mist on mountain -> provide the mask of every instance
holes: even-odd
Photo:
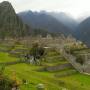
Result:
[[[68,25],[64,25],[66,24],[61,21],[56,19],[54,16],[50,15],[51,14],[44,11],[39,12],[25,11],[26,12],[22,12],[18,14],[21,19],[22,19],[24,23],[28,25],[33,27],[34,28],[42,28],[48,30],[50,32],[54,32],[61,33],[65,35],[73,34],[72,33],[73,30],[71,28],[70,29]]]

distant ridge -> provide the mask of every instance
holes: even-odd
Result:
[[[22,12],[18,14],[21,19],[22,19],[25,24],[29,24],[28,25],[33,27],[34,28],[41,28],[46,30],[50,32],[58,33],[63,34],[67,36],[67,35],[72,34],[72,30],[61,22],[56,19],[56,18],[52,16],[47,14],[48,13],[43,12],[39,12],[25,11],[26,12]]]
[[[75,31],[79,23],[78,21],[73,18],[71,18],[73,17],[68,14],[63,12],[48,12],[50,13],[46,13],[52,16],[57,19],[57,20],[61,22],[69,28],[74,31]]]
[[[90,48],[90,17],[87,18],[79,24],[77,30],[75,32],[77,39],[81,40],[82,41],[88,45]]]

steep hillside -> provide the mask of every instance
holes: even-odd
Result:
[[[88,17],[88,18],[84,20],[84,21],[80,23],[75,33],[76,33],[76,37],[84,42],[89,46],[90,46],[90,17]]]
[[[1,3],[0,4],[0,36],[1,38],[10,37],[22,37],[26,35],[27,35],[27,30],[28,32],[26,25],[24,24],[23,23],[20,18],[16,15],[15,11],[11,4],[12,3],[10,3],[6,1],[5,1]]]
[[[33,27],[34,28],[39,28],[48,30],[49,32],[62,33],[65,35],[68,35],[72,33],[72,29],[71,31],[70,28],[69,28],[62,23],[57,20],[57,19],[52,16],[41,12],[36,12],[29,11],[25,12],[22,12],[18,14],[19,16],[20,17],[21,17],[25,24],[29,24],[28,25]]]
[[[76,29],[78,25],[78,21],[73,18],[71,18],[73,17],[63,12],[58,13],[54,12],[50,12],[52,13],[46,13],[54,17],[59,21],[63,23],[65,25],[72,30],[76,30]]]

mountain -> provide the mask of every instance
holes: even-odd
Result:
[[[38,28],[46,30],[49,32],[60,33],[65,34],[63,35],[67,35],[72,34],[72,30],[66,26],[61,22],[59,21],[55,18],[54,17],[43,12],[39,12],[25,11],[26,12],[22,12],[18,14],[21,19],[22,19],[25,24],[29,24],[28,25],[33,27],[34,28]]]
[[[0,38],[11,37],[22,37],[27,35],[28,30],[26,25],[24,24],[23,23],[21,19],[19,18],[15,12],[15,11],[12,5],[10,5],[12,4],[7,1],[3,1],[5,2],[0,3]]]
[[[59,21],[63,23],[65,25],[72,30],[76,30],[77,26],[78,26],[79,22],[73,18],[71,18],[73,17],[63,12],[57,13],[59,12],[52,12],[48,14],[54,17]]]
[[[77,39],[81,40],[82,41],[88,45],[89,47],[90,45],[90,17],[88,17],[88,18],[81,22],[78,26],[77,30],[75,32]]]

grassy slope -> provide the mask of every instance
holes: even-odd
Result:
[[[14,57],[14,58],[10,56],[9,55],[8,53],[0,52],[0,63],[5,62],[12,62],[18,60],[18,59]]]
[[[60,78],[60,80],[64,80],[66,83],[68,88],[70,88],[72,90],[90,90],[90,76],[88,76],[77,73],[77,74],[66,77]]]
[[[28,84],[27,86],[23,85],[22,85],[21,89],[22,88],[21,90],[29,90],[31,88],[33,90],[37,90],[35,88],[38,83],[42,83],[46,86],[47,90],[61,90],[61,88],[58,83],[57,81],[59,81],[57,79],[53,77],[51,73],[44,72],[40,72],[36,71],[36,70],[41,67],[36,66],[34,66],[23,64],[18,64],[16,65],[10,66],[6,68],[6,73],[9,75],[11,75],[12,71],[15,71],[17,75],[17,76],[21,81],[24,77],[24,79],[28,80],[29,83],[34,83],[32,84]]]
[[[61,87],[65,87],[69,89],[70,90],[89,90],[90,88],[90,76],[83,75],[78,73],[77,74],[65,77],[58,78],[54,77],[54,74],[58,73],[56,72],[51,72],[53,73],[45,72],[38,72],[37,69],[42,67],[38,66],[34,66],[25,64],[16,64],[18,65],[13,65],[6,67],[5,74],[6,74],[11,77],[12,77],[12,72],[15,71],[17,76],[19,79],[20,80],[24,79],[28,80],[29,83],[26,85],[21,85],[21,90],[31,90],[29,89],[34,90],[36,90],[36,85],[39,83],[43,83],[47,89],[48,90],[62,90]],[[9,56],[8,53],[0,53],[0,62],[5,62],[17,60],[17,58]],[[64,85],[61,84],[60,81],[63,81],[64,83]],[[59,73],[62,73],[63,71],[61,72],[60,70]]]
[[[15,65],[7,67],[5,72],[9,75],[13,75],[11,74],[13,70],[14,71],[15,71],[17,75],[17,76],[21,81],[24,77],[24,79],[28,80],[29,83],[33,83],[34,84],[22,85],[21,87],[22,89],[20,90],[27,90],[31,89],[32,90],[36,90],[35,88],[38,83],[42,83],[46,86],[47,90],[62,90],[59,88],[64,87],[65,87],[69,89],[70,90],[89,90],[90,86],[90,76],[83,75],[78,73],[77,74],[65,77],[58,78],[54,77],[55,72],[51,73],[47,72],[41,72],[35,71],[39,68],[41,68],[37,66],[33,66],[24,64],[18,64],[16,65]],[[62,81],[66,83],[63,85],[61,84],[60,86],[59,82]]]

